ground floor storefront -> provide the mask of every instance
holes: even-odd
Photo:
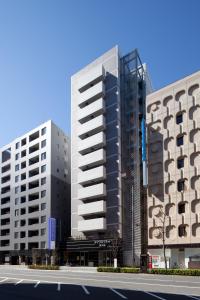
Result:
[[[114,252],[117,252],[117,255],[118,265],[122,264],[122,262],[121,247],[115,246],[119,248],[114,249],[113,246],[114,247],[111,240],[68,240],[66,244],[67,258],[67,264],[73,266],[87,266],[91,267],[102,266],[113,266],[114,262],[114,256],[115,256]]]
[[[175,247],[171,248],[167,246],[166,251],[167,264],[168,268],[178,268],[182,269],[187,268],[200,268],[200,244],[199,247]],[[152,249],[148,249],[150,267],[155,268],[164,268],[165,266],[164,260],[163,249],[161,248],[154,249],[156,248]]]

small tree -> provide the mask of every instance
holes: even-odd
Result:
[[[165,244],[166,238],[166,222],[169,217],[166,214],[163,210],[163,208],[160,208],[159,212],[157,216],[158,220],[159,218],[160,223],[157,227],[158,230],[162,239],[163,254],[165,266],[165,269],[167,269],[167,265],[166,248],[166,242]]]
[[[108,232],[108,237],[110,240],[110,247],[109,247],[111,250],[113,258],[116,263],[115,267],[117,267],[117,259],[120,248],[122,244],[122,241],[120,237],[119,238],[119,234],[116,230],[112,230]]]

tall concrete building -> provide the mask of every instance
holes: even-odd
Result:
[[[163,265],[163,236],[166,247],[166,252],[168,263],[171,267],[177,266],[182,267],[187,267],[195,260],[200,262],[200,72],[196,72],[157,91],[147,96],[147,109],[146,114],[148,130],[148,173],[149,180],[148,191],[148,235],[149,253],[153,258],[153,263],[158,267]]]
[[[69,235],[70,227],[70,143],[69,139],[52,121],[48,121],[13,141],[9,144],[0,149],[0,253],[1,261],[14,263],[21,262],[31,262],[32,249],[41,249],[44,256],[49,250],[54,249],[59,242]]]
[[[85,67],[73,76],[71,82],[71,130],[72,142],[71,146],[72,184],[72,199],[71,203],[72,211],[72,239],[68,241],[67,246],[69,253],[69,258],[74,264],[87,265],[108,264],[112,261],[111,239],[117,234],[123,240],[122,248],[123,264],[128,265],[139,265],[142,243],[141,230],[143,225],[142,218],[142,205],[141,201],[143,192],[142,183],[143,179],[141,147],[141,122],[145,114],[145,102],[146,90],[150,88],[149,81],[145,69],[140,60],[137,49],[122,57],[116,46]]]

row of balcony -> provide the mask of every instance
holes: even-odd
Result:
[[[106,185],[101,181],[105,181],[106,175],[106,170],[104,165],[106,161],[106,156],[104,148],[106,140],[104,132],[105,128],[105,119],[104,115],[105,110],[104,93],[104,69],[102,65],[99,65],[86,74],[88,75],[82,77],[80,81],[79,91],[80,91],[78,103],[78,120],[80,124],[78,130],[78,135],[80,139],[78,151],[81,155],[78,162],[79,169],[78,178],[78,184],[83,186],[78,190],[78,199],[83,202],[78,207],[78,215],[84,218],[78,222],[78,231],[82,232],[93,231],[99,231],[106,230],[106,218],[105,220],[106,206],[105,198],[106,194]],[[90,185],[91,186],[84,186],[83,185]]]

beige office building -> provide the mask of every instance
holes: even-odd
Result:
[[[193,74],[171,84],[147,96],[147,106],[146,117],[148,137],[148,175],[149,180],[148,185],[147,201],[148,205],[148,246],[150,256],[154,256],[157,266],[163,267],[163,261],[162,238],[165,237],[166,253],[170,267],[178,266],[188,268],[192,260],[200,261],[200,71]]]

